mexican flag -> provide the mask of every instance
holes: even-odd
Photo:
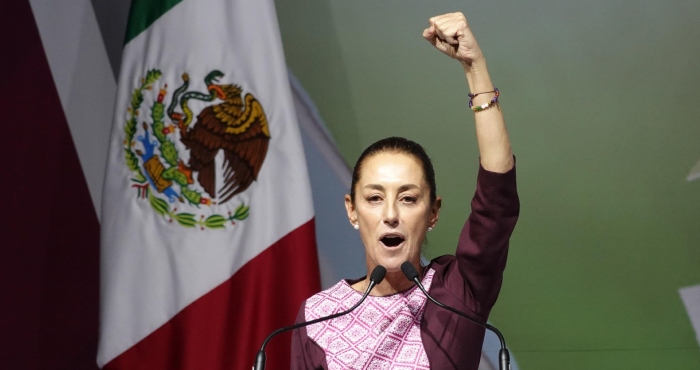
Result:
[[[314,229],[314,214],[304,153],[294,110],[273,1],[175,0],[133,0],[118,87],[102,201],[101,234],[101,299],[98,365],[105,369],[249,369],[262,340],[274,329],[292,323],[301,301],[320,289]],[[282,336],[267,347],[269,369],[289,368],[289,336]]]

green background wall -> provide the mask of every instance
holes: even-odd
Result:
[[[700,369],[700,349],[677,289],[681,287],[700,284],[700,181],[685,182],[688,171],[700,158],[700,1],[592,1],[582,2],[493,0],[476,2],[372,1],[276,1],[288,65],[312,97],[347,161],[351,164],[365,146],[384,136],[401,135],[421,142],[434,159],[443,208],[438,228],[432,232],[426,254],[430,257],[452,252],[474,188],[477,160],[472,114],[467,110],[468,89],[459,64],[435,51],[420,35],[430,16],[453,11],[464,11],[486,55],[494,82],[502,92],[501,100],[517,158],[522,214],[513,238],[503,289],[491,319],[504,333],[522,369]]]

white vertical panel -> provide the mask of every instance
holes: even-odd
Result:
[[[116,84],[90,0],[69,0],[65,1],[37,0],[30,0],[31,5],[60,99],[89,189],[91,198],[99,219],[101,212],[101,193],[104,176],[109,135],[112,121],[116,88]]]

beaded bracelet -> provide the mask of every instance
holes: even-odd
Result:
[[[498,100],[500,93],[498,89],[495,86],[493,91],[482,92],[474,94],[470,93],[468,95],[470,98],[469,103],[469,107],[475,112],[482,111],[491,107],[498,102]],[[488,103],[483,104],[479,106],[473,106],[473,99],[477,96],[481,94],[485,94],[486,93],[495,93],[494,98]]]

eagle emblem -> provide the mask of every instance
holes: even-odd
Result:
[[[190,89],[190,76],[185,72],[181,77],[181,82],[168,100],[168,85],[163,83],[148,110],[145,120],[141,112],[141,105],[147,105],[148,92],[153,91],[162,75],[159,70],[150,70],[132,94],[125,128],[126,136],[124,142],[127,165],[134,175],[132,187],[138,189],[137,198],[149,200],[152,207],[169,221],[188,227],[213,228],[222,228],[248,217],[249,207],[242,203],[226,215],[213,212],[213,206],[222,206],[247,189],[256,181],[267,152],[270,136],[267,118],[260,102],[250,93],[243,95],[241,87],[235,84],[219,84],[219,79],[225,75],[216,69],[203,78],[206,93]],[[195,106],[195,101],[200,106],[209,103],[195,115],[190,105]],[[210,208],[209,212],[202,212],[201,205]]]

